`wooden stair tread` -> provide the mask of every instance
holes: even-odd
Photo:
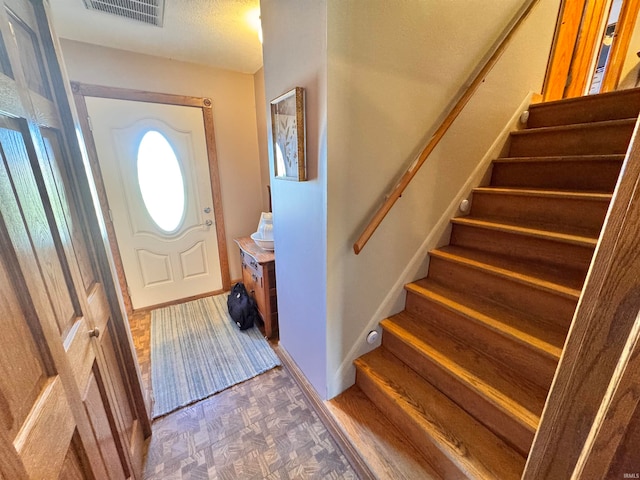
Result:
[[[601,121],[563,125],[559,125],[529,128],[521,130],[512,131],[511,134],[514,137],[521,137],[535,135],[548,132],[569,132],[579,130],[596,130],[605,127],[617,127],[634,126],[637,118],[627,118],[625,119],[605,120]]]
[[[500,157],[493,160],[494,163],[529,163],[552,162],[601,162],[603,161],[618,162],[622,163],[625,157],[624,154],[602,154],[598,155],[571,155],[524,157]]]
[[[584,280],[584,272],[566,270],[562,272],[539,263],[518,261],[505,256],[452,245],[448,245],[432,251],[430,255],[449,260],[505,277],[517,282],[536,288],[558,294],[577,301],[579,298]]]
[[[357,359],[355,363],[359,371],[367,375],[401,412],[403,416],[411,419],[433,442],[438,449],[465,475],[471,478],[519,479],[524,467],[525,459],[416,373],[383,348],[379,348]]]
[[[404,286],[407,290],[430,300],[494,331],[512,339],[525,346],[557,362],[560,357],[566,333],[549,322],[533,318],[529,318],[521,312],[515,312],[501,305],[477,298],[473,296],[451,290],[438,284],[431,279],[425,278]]]
[[[628,89],[600,93],[596,95],[590,95],[552,100],[531,104],[529,109],[539,109],[551,106],[571,105],[572,104],[577,106],[588,105],[592,105],[598,103],[606,102],[616,97],[628,98],[629,97],[634,97],[640,94],[640,88],[632,88]]]
[[[563,125],[546,126],[515,131],[510,132],[509,156],[513,157],[524,156],[582,155],[595,154],[622,154],[626,153],[635,125],[635,119],[622,119]]]
[[[616,118],[637,118],[640,107],[640,90],[636,88],[572,98],[552,101],[529,105],[530,116],[527,123],[531,127],[542,125],[570,123],[583,123]]]
[[[590,248],[595,248],[597,242],[597,238],[585,235],[575,229],[570,229],[566,232],[559,232],[548,228],[550,226],[535,224],[524,225],[520,223],[516,225],[497,219],[473,217],[457,217],[450,220],[455,224],[473,226],[493,230],[501,231],[515,234],[526,235],[538,238],[572,244]]]
[[[492,162],[491,185],[496,186],[528,188],[544,188],[565,191],[574,191],[612,193],[616,184],[624,158],[625,154],[604,154],[562,155],[543,155],[529,156],[523,154],[498,158]]]
[[[426,323],[420,321],[409,313],[402,312],[381,322],[382,327],[395,335],[449,372],[463,383],[475,390],[492,404],[518,421],[533,433],[537,428],[546,397],[546,393],[542,388],[538,387],[509,371],[469,345]]]
[[[612,197],[611,193],[584,191],[576,191],[544,189],[523,188],[511,187],[478,187],[473,189],[473,192],[500,195],[512,195],[532,197],[570,199],[590,200],[597,202],[610,202]]]
[[[426,460],[420,452],[408,441],[406,437],[373,403],[358,386],[354,385],[339,395],[324,403],[329,412],[338,422],[342,431],[356,449],[376,477],[403,480],[423,479],[428,480],[444,480]]]

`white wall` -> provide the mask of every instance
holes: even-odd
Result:
[[[269,101],[295,87],[303,87],[306,91],[306,126],[307,182],[293,182],[273,178],[273,167],[270,165],[274,223],[280,344],[291,356],[321,396],[326,397],[327,314],[326,309],[326,202],[327,180],[326,117],[327,113],[326,66],[326,0],[261,0],[261,15],[264,41],[263,54],[266,109]],[[269,121],[268,138],[271,134]]]
[[[309,182],[286,182],[272,178],[281,341],[321,396],[330,398],[354,382],[352,360],[368,349],[363,336],[385,316],[403,308],[402,283],[424,275],[427,267],[425,241],[442,220],[469,178],[525,98],[541,88],[560,0],[542,0],[513,44],[437,150],[361,255],[355,257],[351,245],[388,189],[424,146],[447,106],[522,4],[523,0],[492,2],[452,2],[445,0],[407,0],[399,3],[380,0],[261,0],[264,41],[265,103],[297,85],[307,91],[307,150],[309,162]]]
[[[542,0],[510,48],[397,204],[359,257],[354,254],[351,246],[385,195],[424,146],[442,116],[443,111],[522,4],[524,0],[505,0],[498,2],[452,2],[448,0],[410,0],[399,2],[360,0],[328,0],[328,30],[327,209],[327,366],[328,398],[340,392],[354,381],[353,359],[369,349],[364,340],[366,333],[385,317],[404,308],[403,283],[426,275],[426,255],[412,260],[478,164],[525,97],[541,88],[558,10],[558,0]]]
[[[71,80],[85,83],[173,94],[212,98],[214,122],[228,254],[232,279],[242,278],[238,249],[232,239],[253,233],[256,229],[263,206],[262,192],[265,188],[261,180],[257,137],[255,96],[253,75],[238,73],[191,63],[177,61],[61,39],[64,61]]]

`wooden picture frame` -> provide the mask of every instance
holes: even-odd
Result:
[[[305,134],[304,88],[296,87],[271,101],[271,112],[274,168],[275,178],[294,181],[306,181]]]

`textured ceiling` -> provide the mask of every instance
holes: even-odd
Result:
[[[230,70],[253,74],[262,66],[262,50],[255,24],[259,19],[259,0],[166,0],[163,28],[104,13],[86,10],[82,0],[50,0],[54,26],[58,36],[63,38],[125,50],[203,64]]]

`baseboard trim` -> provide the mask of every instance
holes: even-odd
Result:
[[[376,478],[358,452],[345,435],[333,416],[329,412],[315,390],[286,350],[279,344],[271,344],[274,350],[282,362],[283,365],[291,375],[296,383],[299,387],[310,405],[325,426],[332,437],[359,478],[366,480],[375,480]]]

